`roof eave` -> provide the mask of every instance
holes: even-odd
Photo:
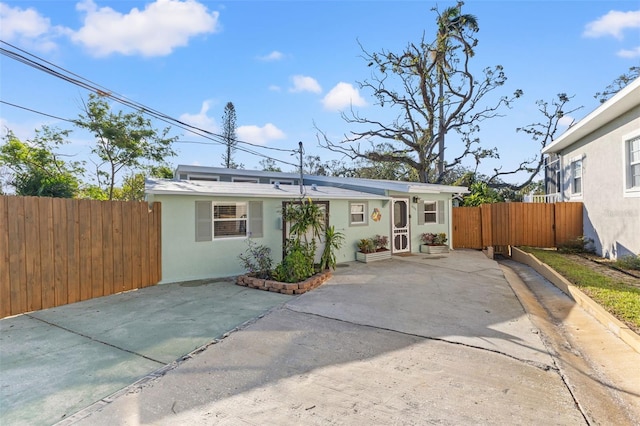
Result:
[[[578,141],[599,128],[640,104],[640,76],[628,85],[573,126],[566,130],[561,136],[546,147],[542,149],[541,154],[556,153]]]

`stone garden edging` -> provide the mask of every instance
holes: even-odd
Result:
[[[258,278],[247,275],[241,275],[236,278],[236,284],[242,286],[289,295],[302,294],[316,288],[328,280],[332,277],[332,271],[326,271],[314,275],[301,282],[295,283],[287,283],[265,279]]]
[[[594,301],[562,276],[546,264],[542,262],[532,255],[521,250],[516,247],[512,247],[512,259],[520,263],[528,265],[570,297],[597,320],[637,352],[640,353],[640,336]]]

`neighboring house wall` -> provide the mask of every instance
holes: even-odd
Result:
[[[608,258],[616,258],[623,255],[640,253],[640,187],[628,188],[629,180],[629,162],[628,141],[640,136],[640,105],[579,141],[561,151],[562,165],[563,201],[582,201],[584,205],[584,235],[594,240],[598,254]],[[581,169],[582,174],[580,179],[572,174],[577,169]],[[581,168],[576,166],[581,159]],[[575,180],[581,180],[577,185]]]

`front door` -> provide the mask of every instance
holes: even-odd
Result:
[[[392,212],[392,253],[401,253],[410,251],[409,236],[409,199],[399,199],[393,199]]]

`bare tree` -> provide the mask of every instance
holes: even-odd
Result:
[[[341,113],[344,121],[364,130],[353,130],[339,142],[331,141],[324,132],[316,127],[320,145],[354,159],[358,158],[378,162],[397,162],[416,170],[420,182],[441,182],[449,170],[459,165],[465,157],[472,156],[478,160],[497,155],[495,148],[487,149],[481,147],[477,133],[483,120],[499,116],[499,110],[521,96],[523,91],[518,90],[510,97],[505,96],[485,104],[484,97],[505,84],[506,78],[501,65],[484,69],[478,77],[471,71],[470,62],[478,41],[475,37],[478,27],[474,16],[461,14],[463,2],[459,2],[456,7],[441,14],[436,11],[438,28],[435,41],[427,42],[424,33],[419,43],[409,43],[400,54],[385,50],[371,54],[361,46],[363,57],[372,69],[372,77],[359,83],[361,89],[371,91],[379,106],[394,112],[397,117],[388,123],[362,116],[352,108],[349,113]],[[444,146],[444,135],[454,131],[461,141],[461,150],[455,153]],[[439,158],[443,158],[442,167],[437,167]],[[381,145],[386,149],[378,149]]]
[[[494,168],[494,174],[487,181],[488,185],[493,188],[507,188],[516,191],[523,189],[532,183],[544,165],[544,158],[540,151],[553,141],[558,131],[560,121],[582,107],[578,107],[568,110],[564,109],[573,97],[564,93],[560,93],[551,103],[541,100],[537,101],[538,108],[544,118],[541,121],[516,129],[516,131],[525,133],[531,136],[532,140],[538,142],[540,147],[539,153],[530,159],[523,160],[515,170],[509,171],[502,171],[501,168]],[[502,181],[503,176],[512,175],[520,172],[525,172],[530,175],[523,183],[517,184],[511,184]],[[569,124],[570,128],[574,123],[573,119]]]
[[[619,76],[608,86],[601,92],[597,92],[594,96],[594,98],[598,99],[601,104],[607,101],[607,100],[618,92],[632,81],[639,77],[640,77],[640,66],[632,66],[627,73]]]

